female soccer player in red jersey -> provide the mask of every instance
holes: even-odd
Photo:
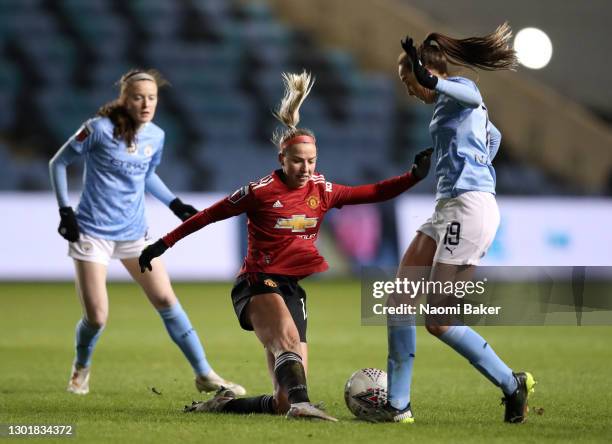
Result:
[[[279,150],[278,157],[281,168],[269,175],[239,189],[230,196],[203,210],[145,249],[139,258],[141,270],[152,269],[152,260],[162,254],[179,240],[211,223],[244,213],[248,216],[248,252],[231,293],[233,305],[241,327],[246,330],[253,330],[266,349],[267,363],[274,387],[274,396],[265,395],[257,397],[236,399],[235,394],[228,390],[221,390],[210,400],[193,404],[185,411],[229,412],[234,413],[287,413],[288,418],[316,418],[333,421],[337,420],[309,402],[306,383],[307,355],[306,332],[307,321],[306,294],[297,282],[313,273],[325,271],[329,266],[317,250],[315,243],[324,215],[330,208],[340,208],[345,205],[379,202],[396,197],[426,176],[429,169],[431,149],[419,153],[411,170],[405,174],[374,184],[351,187],[328,182],[323,175],[315,172],[317,156],[316,138],[311,131],[297,127],[299,120],[299,109],[314,84],[309,73],[298,74],[283,74],[286,90],[279,109],[274,115],[287,127],[283,132],[276,132],[273,139]]]

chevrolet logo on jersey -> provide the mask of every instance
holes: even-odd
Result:
[[[279,218],[276,223],[275,228],[286,229],[291,229],[292,232],[305,232],[305,229],[310,228],[315,228],[317,224],[318,218],[316,217],[310,218],[303,215],[294,215],[290,218]]]

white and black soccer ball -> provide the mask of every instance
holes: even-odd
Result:
[[[377,410],[383,407],[387,400],[387,375],[385,371],[373,368],[364,368],[353,373],[346,383],[344,393],[346,405],[351,412],[358,418],[370,421],[373,420]]]

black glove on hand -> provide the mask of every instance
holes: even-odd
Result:
[[[431,156],[433,152],[433,148],[430,147],[416,154],[413,165],[411,170],[412,174],[416,179],[421,180],[426,177],[428,173],[430,168]]]
[[[413,43],[413,39],[408,36],[401,42],[402,47],[411,59],[414,74],[418,82],[424,87],[432,90],[436,87],[438,80],[436,76],[431,74],[422,64],[417,54],[417,51]]]
[[[147,268],[152,272],[152,268],[151,261],[155,258],[161,256],[168,248],[161,238],[154,243],[146,247],[141,253],[139,257],[139,262],[141,273],[144,273]]]
[[[77,219],[71,206],[59,208],[59,212],[61,220],[58,229],[58,233],[64,238],[70,242],[76,242],[79,238],[79,229]]]
[[[169,207],[177,217],[183,221],[185,221],[194,215],[198,213],[198,210],[193,207],[193,206],[183,203],[179,198],[175,198],[171,203],[170,201]]]

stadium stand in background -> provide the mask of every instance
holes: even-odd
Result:
[[[363,71],[348,51],[321,46],[312,35],[279,20],[268,3],[219,0],[87,0],[1,0],[0,11],[0,190],[49,190],[47,162],[60,145],[104,103],[118,94],[113,86],[122,73],[133,67],[158,68],[173,86],[163,91],[155,120],[166,132],[166,147],[159,173],[174,190],[229,191],[276,168],[275,150],[269,140],[275,124],[271,111],[282,95],[281,71],[308,69],[317,77],[313,96],[303,106],[302,123],[316,132],[319,148],[319,167],[331,180],[353,184],[380,179],[407,169],[415,152],[431,144],[427,128],[432,109],[410,103],[399,91],[394,72]],[[520,163],[503,144],[495,164],[498,174],[498,191],[504,194],[585,194],[586,188],[564,185],[564,181],[540,169]],[[424,193],[433,191],[433,174],[416,189]],[[77,167],[72,169],[70,178],[75,185],[81,177]],[[606,193],[604,187],[595,194]]]

